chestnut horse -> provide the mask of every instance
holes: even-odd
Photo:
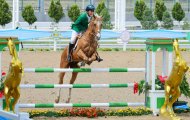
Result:
[[[102,18],[98,16],[93,16],[92,20],[90,22],[87,30],[78,40],[76,44],[76,46],[72,52],[72,62],[68,62],[67,59],[68,51],[68,47],[65,48],[61,56],[60,67],[61,68],[79,68],[81,67],[77,64],[80,62],[83,62],[89,65],[94,61],[95,61],[98,54],[97,51],[98,43],[99,37],[100,39],[100,34],[102,26]],[[78,74],[77,72],[73,72],[70,80],[70,84],[73,84],[76,79],[76,78]],[[59,75],[59,84],[63,84],[63,79],[65,75],[65,72],[61,72]],[[60,98],[60,96],[61,88],[60,88],[56,99],[55,102],[58,103]],[[71,87],[69,90],[69,96],[67,102],[70,102],[71,96]]]

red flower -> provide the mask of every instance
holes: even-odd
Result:
[[[6,74],[6,72],[2,72],[2,76],[5,76]]]
[[[134,84],[134,93],[135,95],[138,91],[138,83],[136,81]]]
[[[4,92],[2,91],[0,91],[0,97],[1,99],[4,95]]]
[[[164,84],[167,78],[167,76],[162,77],[161,75],[158,75],[158,77],[161,83]]]

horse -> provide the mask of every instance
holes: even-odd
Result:
[[[77,41],[74,49],[72,52],[71,56],[73,61],[72,62],[68,62],[67,59],[68,51],[68,47],[66,47],[62,53],[61,58],[60,64],[60,68],[79,68],[81,67],[77,64],[80,62],[83,62],[89,65],[94,61],[95,61],[97,56],[98,56],[97,49],[98,45],[98,41],[99,39],[102,26],[102,17],[98,16],[93,16],[86,31]],[[73,72],[70,80],[70,84],[72,84],[74,83],[76,79],[78,74],[77,72]],[[59,75],[59,84],[63,84],[63,79],[65,75],[65,72],[61,72]],[[56,99],[55,100],[56,104],[57,102],[58,104],[60,97],[61,88],[60,88]],[[69,96],[67,102],[68,103],[70,102],[71,96],[71,87],[69,90]]]
[[[22,74],[23,76],[24,70],[22,64],[22,63],[19,59],[17,53],[15,45],[12,39],[10,37],[7,44],[10,52],[10,54],[12,57],[12,58],[11,62],[9,66],[9,70],[7,76],[5,77],[4,84],[4,93],[6,104],[5,110],[8,111],[10,111],[10,103],[11,101],[10,100],[12,96],[14,99],[14,101],[12,105],[13,112],[14,112],[16,103],[17,103],[19,98],[20,98],[20,91],[19,87],[21,80]]]
[[[186,62],[182,57],[179,47],[178,40],[174,40],[173,44],[175,53],[175,61],[174,61],[172,70],[167,80],[166,81],[164,86],[165,90],[165,100],[164,104],[161,108],[160,111],[161,115],[165,116],[166,117],[171,117],[171,119],[180,120],[175,114],[173,110],[173,104],[179,97],[181,93],[180,94],[180,89],[179,87],[182,81],[185,74],[189,69]]]

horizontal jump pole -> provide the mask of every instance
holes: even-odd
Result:
[[[50,73],[55,72],[145,72],[145,68],[72,68],[68,69],[60,68],[26,68],[25,67],[24,72],[31,72],[42,73],[46,72]]]
[[[75,104],[71,103],[66,103],[54,104],[48,103],[50,104],[18,104],[19,108],[52,108],[67,107],[125,107],[140,106],[145,106],[145,103],[135,103],[119,102],[115,102],[111,103],[73,103]]]
[[[20,88],[121,88],[134,87],[134,83],[129,83],[127,84],[22,84],[21,83]]]

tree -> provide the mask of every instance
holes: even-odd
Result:
[[[162,21],[163,15],[163,14],[166,10],[166,7],[163,1],[161,0],[156,0],[155,9],[154,14],[159,21]]]
[[[96,13],[100,15],[100,14],[102,11],[102,10],[106,8],[105,3],[105,2],[106,1],[102,0],[98,5],[95,11]]]
[[[147,7],[144,1],[145,0],[137,0],[135,4],[134,15],[140,22],[142,19],[143,13]]]
[[[185,30],[189,30],[190,28],[190,24],[187,18],[185,18],[183,22],[182,29]]]
[[[22,16],[26,22],[28,22],[29,25],[32,25],[35,21],[36,23],[37,19],[34,13],[34,10],[31,5],[26,5],[28,6],[25,6],[23,11],[22,12]]]
[[[68,11],[68,15],[70,19],[74,22],[79,16],[80,14],[80,10],[77,4],[73,4],[75,5],[72,5]]]
[[[104,0],[102,0],[98,5],[96,9],[96,13],[102,16],[103,18],[103,28],[106,29],[112,29],[113,26],[112,25],[110,19],[111,21],[110,13],[109,15],[109,10],[106,8]]]
[[[173,21],[171,17],[169,12],[167,11],[166,10],[163,14],[162,21],[163,19],[163,22],[161,26],[166,29],[173,29],[174,23],[173,25]]]
[[[12,18],[12,14],[10,10],[9,11],[9,6],[7,2],[5,1],[7,0],[0,0],[0,4],[1,2],[0,7],[0,25],[3,27],[7,24],[11,22]]]
[[[111,18],[109,12],[107,8],[105,8],[101,11],[100,15],[102,16],[103,20],[103,26],[102,27],[106,29],[112,29],[113,27],[110,21]]]
[[[141,24],[143,29],[157,29],[158,26],[156,18],[153,16],[152,11],[148,8],[147,7],[143,14]]]
[[[180,22],[185,16],[185,14],[182,8],[180,3],[178,2],[176,2],[173,7],[172,12],[172,17],[180,23]]]
[[[58,23],[61,19],[63,17],[64,17],[63,9],[61,4],[60,1],[61,0],[51,0],[51,2],[48,12],[49,17],[51,17],[52,18],[54,22]]]

